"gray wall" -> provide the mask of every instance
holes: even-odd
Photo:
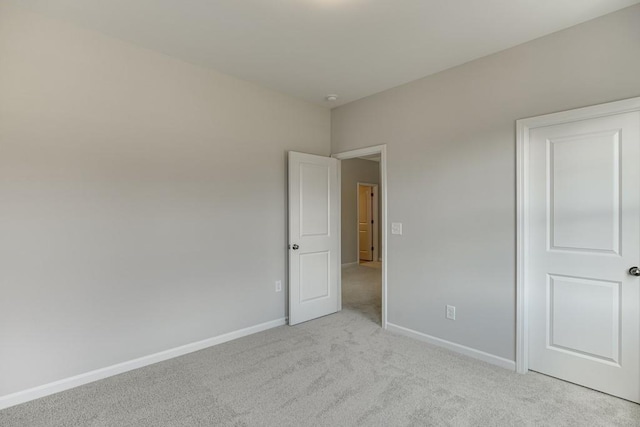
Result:
[[[357,245],[358,234],[357,229],[358,222],[357,213],[357,206],[358,202],[357,187],[357,182],[366,183],[379,184],[379,171],[380,163],[375,161],[360,159],[355,159],[341,160],[341,259],[343,264],[358,262]],[[379,202],[381,198],[381,189],[379,185]],[[381,240],[380,229],[378,233],[379,240]],[[379,249],[379,257],[382,253]],[[377,247],[380,249],[379,242]]]
[[[404,236],[389,235],[388,262],[388,316],[391,323],[513,360],[515,351],[515,120],[527,117],[632,97],[640,95],[640,5],[621,11],[346,105],[332,110],[332,152],[338,152],[379,144],[388,144],[388,203],[389,222],[404,222]],[[457,305],[457,321],[445,320],[445,304]]]
[[[330,111],[199,67],[0,3],[0,396],[285,316],[285,293],[275,293],[273,281],[285,278],[285,150],[329,155]]]

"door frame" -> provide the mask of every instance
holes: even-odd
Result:
[[[356,193],[357,197],[356,216],[359,220],[360,209],[359,198],[360,197],[359,192],[361,186],[365,186],[372,187],[372,191],[374,195],[372,203],[375,205],[375,209],[372,209],[372,219],[374,222],[375,227],[372,227],[371,231],[372,235],[372,243],[374,247],[372,253],[372,257],[374,262],[379,260],[379,250],[380,242],[378,234],[379,220],[379,205],[378,200],[379,186],[378,184],[362,182],[357,182],[357,189]],[[357,251],[356,262],[359,263],[360,248],[359,233],[359,228],[357,225],[357,232],[356,247]]]
[[[529,237],[529,224],[528,220],[529,198],[528,190],[529,186],[529,131],[536,128],[630,112],[640,112],[640,97],[618,101],[534,117],[516,120],[516,170],[517,220],[516,245],[516,371],[522,374],[527,373],[529,366],[528,354],[529,342],[528,285],[526,281],[526,276],[529,257],[528,249]]]
[[[387,330],[387,294],[388,284],[387,280],[388,272],[388,250],[387,237],[388,233],[387,214],[387,147],[385,144],[361,148],[332,154],[331,157],[341,160],[349,159],[378,154],[381,156],[380,163],[380,181],[379,185],[382,186],[381,197],[382,197],[380,210],[382,238],[381,242],[382,250],[382,289],[381,294],[382,328]],[[341,297],[342,283],[342,274],[340,270],[338,277],[338,293],[339,309],[342,310],[342,301]],[[341,166],[338,169],[338,186],[341,194]],[[338,231],[341,239],[341,216],[339,216]],[[341,243],[338,247],[338,259],[341,260]],[[338,197],[339,209],[341,212],[341,196]]]

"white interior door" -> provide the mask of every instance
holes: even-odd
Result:
[[[529,297],[529,369],[579,384],[640,403],[640,277],[630,274],[629,268],[640,265],[640,113],[636,111],[537,128],[529,129],[529,238],[526,280]]]
[[[289,151],[289,324],[292,325],[336,312],[339,308],[338,287],[339,264],[338,259],[339,244],[338,225],[339,214],[338,165],[337,159]]]
[[[365,261],[373,261],[373,190],[372,186],[360,184],[358,184],[358,239],[359,259]]]

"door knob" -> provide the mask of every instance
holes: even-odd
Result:
[[[640,276],[640,268],[636,266],[629,268],[629,274],[635,276]]]
[[[292,248],[293,250],[297,250],[299,249],[299,245],[297,244],[293,244]],[[639,269],[638,275],[640,275],[640,271]]]

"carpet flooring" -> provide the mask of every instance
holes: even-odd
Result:
[[[344,268],[342,312],[292,327],[280,327],[0,411],[0,426],[401,426],[640,426],[640,406],[626,401],[535,373],[521,375],[380,329],[379,288],[379,270],[354,265]]]
[[[358,263],[362,266],[376,268],[380,269],[381,267],[381,261],[361,261]]]

